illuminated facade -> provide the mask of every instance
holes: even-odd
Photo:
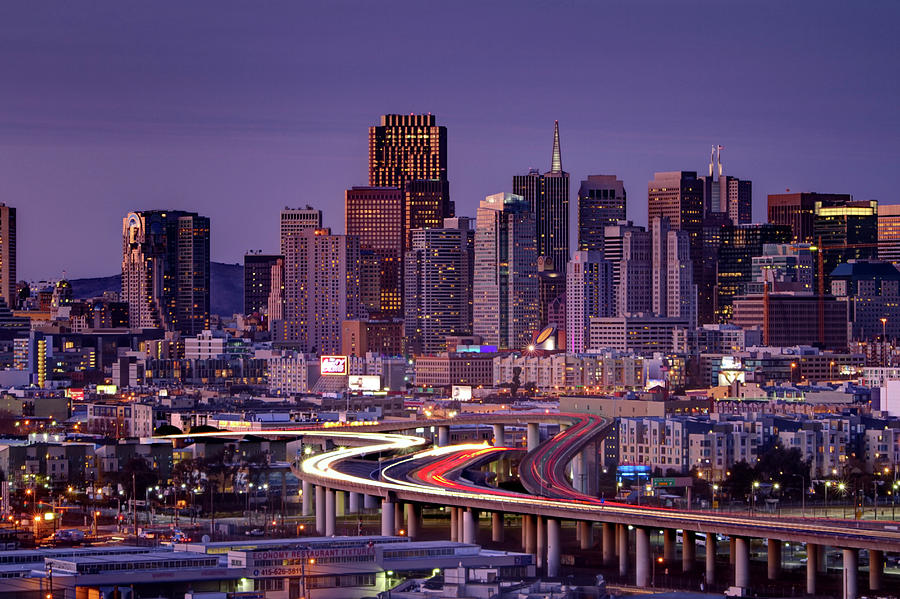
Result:
[[[243,313],[247,315],[254,314],[269,315],[269,301],[273,286],[281,287],[282,283],[278,280],[273,278],[273,268],[278,268],[284,257],[277,255],[255,254],[245,254],[244,259],[244,292]]]
[[[767,201],[768,215],[768,222],[774,224],[787,225],[791,227],[793,243],[815,243],[815,237],[813,228],[814,220],[814,212],[816,201],[826,206],[839,206],[852,201],[852,196],[846,194],[791,193],[783,194],[770,194]]]
[[[581,353],[587,349],[589,343],[590,327],[590,317],[608,317],[614,315],[613,294],[612,266],[599,251],[576,251],[567,266],[566,279],[566,348],[568,352]]]
[[[615,225],[620,221],[626,221],[626,194],[623,182],[617,179],[615,175],[590,175],[587,179],[581,182],[578,194],[578,250],[600,251],[604,249],[603,242],[606,227]]]
[[[878,259],[896,264],[900,264],[900,205],[880,205],[878,208]]]
[[[872,259],[877,258],[878,222],[878,203],[874,200],[868,201],[851,201],[836,206],[823,201],[816,201],[814,205],[813,236],[813,243],[821,246],[819,251],[823,252],[824,271],[827,283],[829,275],[838,264],[851,260]]]
[[[294,209],[286,207],[280,214],[280,231],[281,247],[282,255],[284,252],[284,242],[287,237],[297,234],[305,230],[313,230],[322,228],[322,212],[308,205],[303,208],[298,208]]]
[[[613,300],[614,304],[612,315],[622,316],[635,313],[649,312],[651,308],[650,278],[651,272],[650,236],[643,227],[635,226],[629,221],[623,221],[617,224],[606,226],[604,230],[604,239],[602,243],[604,258],[610,262],[612,268]]]
[[[447,134],[446,127],[436,125],[435,116],[430,114],[424,115],[406,115],[390,114],[382,116],[380,125],[369,127],[369,185],[373,187],[393,187],[403,191],[408,182],[415,180],[447,181]]]
[[[443,227],[444,219],[454,216],[454,207],[449,198],[449,185],[448,181],[432,180],[415,180],[407,183],[404,189],[404,229],[405,233],[404,252],[412,248],[412,232],[419,229],[433,229]]]
[[[123,221],[122,301],[128,303],[130,326],[134,328],[161,328],[178,331],[185,335],[196,335],[209,327],[210,295],[210,230],[209,219],[195,213],[157,210],[130,213]]]
[[[17,282],[16,251],[16,209],[0,202],[0,295],[9,307],[16,308],[17,302],[16,286]]]
[[[402,263],[404,239],[404,194],[398,189],[387,187],[354,187],[345,191],[345,220],[346,234],[358,238],[361,249],[372,251],[377,260],[380,271],[378,309],[369,315],[381,317],[402,317]]]

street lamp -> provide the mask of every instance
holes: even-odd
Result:
[[[880,320],[882,324],[882,332],[883,330],[882,339],[882,365],[883,367],[887,366],[887,353],[886,330],[886,326],[887,318],[883,316]]]
[[[713,484],[711,487],[712,491],[711,498],[712,505],[710,506],[714,509],[717,509],[718,507],[716,499],[717,492],[719,488],[719,484]]]
[[[758,481],[754,481],[752,485],[751,498],[751,514],[755,512],[756,493],[760,486],[760,484]]]
[[[795,370],[797,367],[797,363],[792,361],[790,365],[791,369],[791,383],[793,384],[795,381]]]

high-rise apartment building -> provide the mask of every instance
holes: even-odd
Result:
[[[667,272],[666,276],[667,286],[666,314],[660,316],[684,319],[689,323],[689,328],[694,329],[697,325],[697,287],[694,283],[693,270],[693,264],[690,258],[689,236],[686,232],[670,230],[667,235]]]
[[[454,219],[463,224],[465,228],[454,228],[448,227],[413,230],[411,238],[412,248],[405,254],[404,265],[405,272],[404,333],[408,352],[417,355],[427,354],[431,355],[447,350],[446,336],[471,334],[471,308],[470,297],[472,285],[470,265],[473,259],[472,237],[468,219]]]
[[[554,268],[562,272],[569,256],[569,174],[562,170],[558,124],[558,120],[554,126],[554,136],[551,160],[551,170],[543,174],[533,168],[528,174],[513,176],[513,193],[525,198],[535,215],[537,254],[552,259]]]
[[[0,295],[9,307],[16,308],[18,301],[16,290],[17,285],[16,220],[16,208],[8,206],[4,203],[0,203]]]
[[[327,354],[341,352],[341,323],[346,320],[355,320],[364,316],[360,301],[359,286],[360,251],[358,238],[346,235],[334,235],[326,229],[306,229],[283,238],[284,256],[284,317],[275,338],[304,352]]]
[[[346,234],[358,238],[361,250],[372,250],[377,258],[380,270],[379,309],[370,316],[385,317],[402,317],[402,262],[404,242],[404,193],[399,189],[388,187],[354,187],[345,191],[345,226]]]
[[[474,306],[473,333],[481,336],[485,343],[505,348],[523,348],[529,344],[539,325],[537,262],[537,249],[535,243],[535,217],[527,201],[521,196],[508,193],[500,193],[486,197],[478,207],[475,237]]]
[[[444,219],[454,216],[454,204],[449,198],[449,182],[445,180],[413,180],[406,183],[404,190],[404,228],[405,234],[404,251],[411,249],[412,231],[421,229],[442,228],[444,223]]]
[[[815,243],[813,226],[815,205],[818,201],[824,206],[840,206],[852,201],[852,196],[848,194],[791,193],[771,194],[767,198],[768,222],[772,224],[781,224],[791,226],[792,236],[791,243]]]
[[[435,115],[407,115],[389,114],[381,116],[381,125],[369,127],[369,185],[373,187],[394,187],[402,191],[408,182],[415,180],[447,181],[447,134],[446,127],[436,125]]]
[[[626,220],[626,194],[623,182],[612,175],[590,175],[587,179],[581,182],[578,194],[578,250],[603,250],[603,240],[605,233],[605,228]]]
[[[604,249],[604,258],[611,263],[614,305],[611,316],[623,316],[648,312],[652,309],[650,288],[651,282],[651,251],[650,236],[643,227],[635,226],[629,221],[623,221],[617,224],[605,227],[603,240],[601,245]]]
[[[584,353],[590,346],[590,318],[606,318],[614,315],[613,296],[612,265],[605,259],[601,251],[576,251],[567,265],[566,278],[566,350],[571,353]]]
[[[314,230],[322,228],[322,212],[308,205],[303,208],[294,209],[286,207],[280,212],[280,229],[281,251],[284,255],[284,241],[287,236],[299,233],[305,230]]]
[[[193,336],[209,328],[210,308],[210,220],[193,212],[155,210],[129,213],[123,220],[122,301],[129,304],[129,319],[131,328],[162,328]]]
[[[282,256],[257,253],[249,253],[244,255],[244,274],[243,313],[247,315],[256,314],[263,316],[269,316],[269,302],[273,284],[272,269],[282,261]],[[281,283],[276,281],[276,285],[280,287]]]
[[[894,205],[882,205],[878,206],[878,259],[896,264],[900,264],[900,204]]]

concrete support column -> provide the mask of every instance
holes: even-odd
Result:
[[[561,549],[560,542],[560,523],[558,519],[552,518],[546,519],[547,533],[547,577],[555,577],[559,575]]]
[[[584,491],[584,483],[585,479],[584,472],[584,463],[583,454],[580,452],[574,456],[571,464],[572,480],[573,488],[577,491],[583,493]]]
[[[407,518],[407,536],[412,540],[416,540],[420,536],[422,523],[421,508],[420,504],[408,503],[406,504]]]
[[[505,447],[505,434],[504,425],[500,424],[492,424],[493,440],[493,445],[497,447]]]
[[[538,447],[540,443],[540,428],[538,423],[527,423],[527,450],[532,451]]]
[[[776,580],[780,577],[782,562],[782,540],[769,538],[767,542],[768,544],[767,569],[769,580]]]
[[[393,504],[394,506],[394,520],[395,532],[405,528],[404,525],[404,504],[398,501]]]
[[[666,565],[670,565],[675,562],[676,551],[675,547],[676,541],[676,529],[664,529],[663,534],[663,557]]]
[[[326,489],[325,494],[326,498],[325,503],[325,529],[324,536],[335,536],[336,522],[336,493],[334,489]]]
[[[458,532],[459,528],[458,526],[459,508],[455,507],[450,507],[450,538],[451,542],[458,542]]]
[[[686,573],[693,571],[696,558],[696,536],[694,531],[683,530],[682,537],[682,570]]]
[[[869,587],[870,591],[878,591],[883,589],[884,556],[883,551],[871,549],[873,550],[869,550]]]
[[[587,550],[593,548],[593,523],[589,521],[578,521],[576,525],[579,534],[580,548],[583,550]]]
[[[381,516],[381,532],[382,536],[393,536],[395,532],[395,504],[388,499],[382,499]]]
[[[476,521],[477,515],[474,509],[468,508],[463,511],[463,543],[475,543],[476,535]]]
[[[361,494],[356,492],[350,492],[348,501],[349,505],[349,513],[357,514],[360,513]]]
[[[636,555],[635,564],[635,585],[638,587],[649,587],[650,583],[651,568],[650,549],[650,534],[648,529],[640,527],[635,527],[635,551]]]
[[[315,488],[315,503],[316,531],[320,536],[325,534],[326,521],[326,510],[325,506],[326,502],[325,498],[326,490],[324,486],[318,485]]]
[[[310,516],[313,514],[314,492],[314,486],[309,481],[303,480],[302,483],[302,516]]]
[[[536,560],[538,568],[543,568],[546,563],[546,533],[545,518],[538,516],[536,518]]]
[[[602,525],[602,557],[604,566],[610,566],[614,564],[615,560],[615,525],[613,524],[604,522]]]
[[[742,537],[735,537],[735,562],[734,566],[735,578],[735,586],[742,588],[749,588],[750,578],[749,549],[749,539]]]
[[[716,577],[715,572],[717,549],[717,534],[709,532],[706,535],[705,561],[706,563],[706,580],[707,588],[710,588],[715,582]]]
[[[827,557],[826,546],[822,545],[817,545],[816,548],[818,554],[817,557],[817,572],[820,574],[827,574]]]
[[[843,599],[856,599],[858,596],[858,551],[855,549],[842,549],[843,563],[843,591],[842,595]]]
[[[817,545],[811,543],[807,543],[807,594],[812,595],[816,595],[816,576],[818,569],[818,561],[819,554]]]
[[[501,512],[493,512],[491,517],[492,531],[492,543],[502,543],[504,540],[504,514]]]
[[[735,537],[729,537],[729,563],[733,566],[735,563],[735,549],[736,541]]]
[[[523,515],[523,527],[524,549],[526,553],[535,555],[537,547],[536,545],[537,541],[536,524],[536,516],[528,514]]]
[[[628,551],[628,529],[626,525],[619,524],[617,527],[617,540],[619,563],[619,576],[628,576],[628,571],[629,558]]]
[[[450,435],[450,430],[449,426],[438,426],[437,429],[437,439],[436,446],[443,447],[449,445]]]
[[[457,537],[459,542],[464,542],[465,534],[464,528],[465,526],[464,513],[467,509],[460,507],[458,510],[457,524],[458,528]]]
[[[369,509],[373,510],[379,508],[379,499],[377,496],[365,494],[363,497],[363,505],[364,509]]]

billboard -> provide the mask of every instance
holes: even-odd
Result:
[[[472,387],[465,385],[453,385],[451,393],[451,399],[459,401],[469,401],[473,398],[472,391]]]
[[[324,355],[320,357],[320,374],[325,375],[340,376],[348,374],[348,356]]]
[[[377,391],[381,389],[381,377],[378,375],[350,375],[348,378],[348,389],[355,391]]]

